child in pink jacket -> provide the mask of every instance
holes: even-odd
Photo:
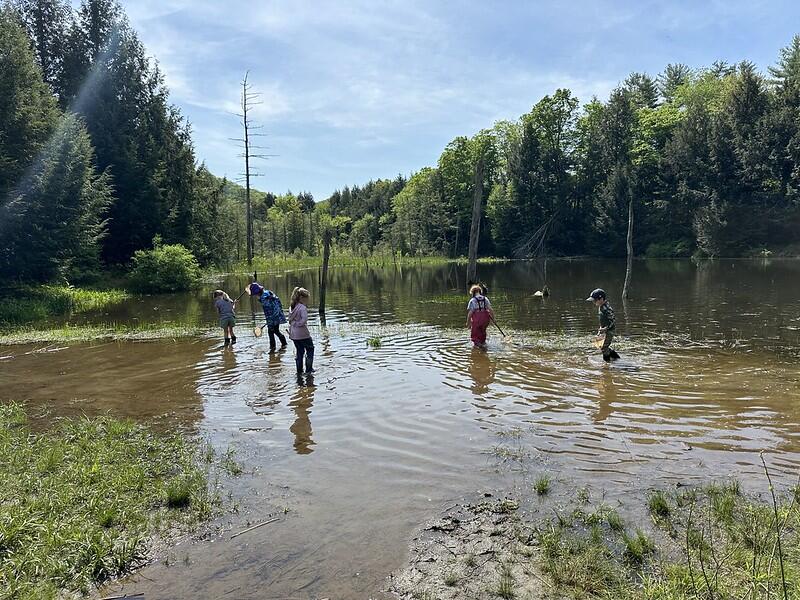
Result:
[[[289,336],[296,348],[296,361],[297,375],[302,377],[304,356],[305,354],[305,374],[313,373],[314,344],[307,325],[308,317],[307,305],[310,298],[309,291],[301,287],[295,287],[292,293],[288,319],[289,329]]]

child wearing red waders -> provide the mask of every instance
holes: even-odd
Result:
[[[493,317],[493,312],[488,298],[484,294],[484,289],[478,284],[471,286],[470,291],[471,298],[468,304],[468,310],[466,326],[471,329],[471,340],[476,347],[485,348],[486,344],[487,329]]]

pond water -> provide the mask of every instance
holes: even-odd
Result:
[[[748,490],[765,489],[759,451],[765,451],[775,477],[784,485],[796,478],[800,464],[800,261],[636,261],[630,301],[620,301],[625,261],[547,261],[479,265],[505,336],[492,329],[487,352],[471,349],[465,322],[464,268],[457,265],[332,269],[325,327],[311,310],[317,355],[315,378],[297,385],[292,350],[270,355],[267,340],[254,338],[251,327],[261,322],[260,308],[247,299],[238,312],[238,344],[223,350],[221,336],[133,343],[87,343],[38,353],[36,347],[0,347],[0,400],[25,400],[32,415],[115,414],[199,433],[221,448],[233,446],[247,473],[228,483],[242,508],[233,532],[276,513],[281,520],[230,540],[230,533],[180,549],[171,564],[159,561],[113,591],[146,592],[148,598],[378,598],[389,573],[402,565],[409,540],[421,523],[449,505],[482,490],[510,490],[529,495],[531,477],[547,472],[566,496],[585,484],[611,502],[657,487],[689,484],[736,476]],[[220,285],[230,293],[245,286],[245,277],[229,277],[196,293],[138,298],[103,314],[81,317],[92,322],[216,322],[208,291]],[[597,326],[596,310],[583,299],[594,287],[604,286],[617,313],[620,362],[607,366],[590,343]],[[312,291],[312,310],[318,298],[316,269],[262,277],[287,303],[292,286],[302,284]],[[552,293],[547,299],[533,297],[546,282]],[[379,336],[379,348],[366,344]]]

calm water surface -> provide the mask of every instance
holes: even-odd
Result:
[[[636,262],[632,298],[624,304],[619,300],[624,262],[548,261],[479,266],[507,339],[492,331],[488,352],[472,350],[464,323],[463,269],[456,266],[333,270],[326,327],[314,327],[318,371],[312,385],[296,384],[292,351],[269,355],[266,338],[255,339],[247,326],[261,322],[256,304],[239,308],[239,344],[226,351],[217,337],[175,341],[82,344],[65,348],[9,347],[0,349],[0,400],[26,400],[33,415],[116,414],[199,433],[221,448],[233,445],[249,473],[229,484],[241,502],[242,516],[234,531],[278,511],[282,520],[231,540],[229,534],[178,550],[173,564],[156,563],[125,584],[123,589],[157,598],[377,598],[388,573],[402,565],[408,541],[421,522],[477,490],[511,489],[527,494],[530,477],[546,471],[567,492],[585,484],[612,502],[657,486],[696,483],[736,475],[749,490],[764,488],[758,452],[765,450],[778,479],[786,483],[797,477],[800,460],[800,261],[723,261],[698,265],[681,261]],[[243,278],[231,277],[195,294],[143,297],[87,321],[215,322],[208,290],[221,284],[230,293],[244,286]],[[606,288],[618,316],[620,363],[607,367],[589,343],[598,318],[584,298],[597,285]],[[316,270],[263,278],[286,301],[292,285],[305,284],[317,299]],[[553,292],[546,300],[532,296],[545,282]],[[368,347],[367,338],[380,336],[380,348]]]

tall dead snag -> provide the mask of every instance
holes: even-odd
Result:
[[[331,230],[327,227],[322,231],[323,243],[323,255],[322,270],[320,278],[320,295],[318,312],[324,325],[325,322],[325,309],[326,297],[327,277],[330,254]]]
[[[480,234],[480,224],[482,213],[483,187],[483,177],[484,159],[482,154],[477,161],[475,174],[474,191],[472,218],[470,233],[467,275],[467,284],[468,286],[477,281],[477,253]]]
[[[626,300],[629,296],[629,288],[632,271],[633,247],[632,241],[633,233],[633,218],[634,214],[633,205],[633,196],[631,195],[628,204],[628,213],[627,246],[627,257],[626,272],[623,289],[622,297]]]
[[[248,265],[252,265],[254,250],[253,222],[251,198],[251,178],[264,175],[253,170],[251,163],[253,159],[266,159],[270,155],[255,153],[253,152],[262,148],[253,144],[252,138],[264,135],[254,132],[262,127],[254,124],[251,119],[252,107],[263,103],[257,100],[261,95],[252,91],[252,87],[248,82],[249,70],[243,78],[240,104],[242,112],[238,114],[243,130],[243,138],[233,138],[233,140],[242,143],[243,152],[239,156],[245,160],[245,170],[240,175],[245,185],[246,238],[246,253]]]

